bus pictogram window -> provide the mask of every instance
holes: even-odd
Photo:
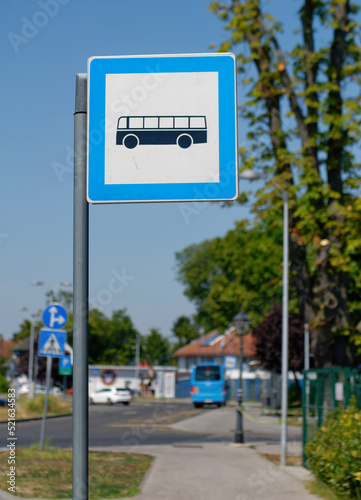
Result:
[[[116,145],[123,145],[127,148],[132,149],[140,145],[177,145],[184,149],[188,148],[193,144],[207,143],[207,125],[205,116],[121,116],[118,121],[116,140]]]

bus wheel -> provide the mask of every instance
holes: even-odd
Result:
[[[177,142],[178,146],[179,146],[184,149],[189,148],[192,144],[192,137],[187,134],[183,134],[178,137]]]
[[[139,143],[139,141],[138,137],[132,134],[128,134],[123,140],[123,145],[129,149],[132,149],[136,147]]]
[[[203,405],[202,403],[194,403],[194,407],[196,408],[200,408],[204,406]]]

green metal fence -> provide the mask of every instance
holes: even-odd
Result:
[[[303,462],[306,466],[306,458],[304,452],[306,443],[317,429],[322,426],[328,413],[329,413],[339,406],[345,407],[349,406],[351,396],[355,395],[357,399],[357,404],[361,409],[361,375],[358,371],[347,368],[330,368],[326,369],[316,369],[304,371],[303,388],[302,394],[303,400],[302,404],[303,410]]]

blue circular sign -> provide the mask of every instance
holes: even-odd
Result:
[[[46,308],[43,312],[42,316],[42,320],[44,324],[47,328],[54,329],[60,329],[66,325],[68,319],[68,315],[66,309],[58,303],[53,303],[46,307]]]

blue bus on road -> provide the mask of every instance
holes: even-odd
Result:
[[[224,367],[215,363],[208,362],[210,363],[202,363],[194,367],[191,374],[191,385],[190,390],[192,402],[196,408],[201,407],[205,404],[216,404],[220,407],[224,405],[226,401],[226,385]]]

